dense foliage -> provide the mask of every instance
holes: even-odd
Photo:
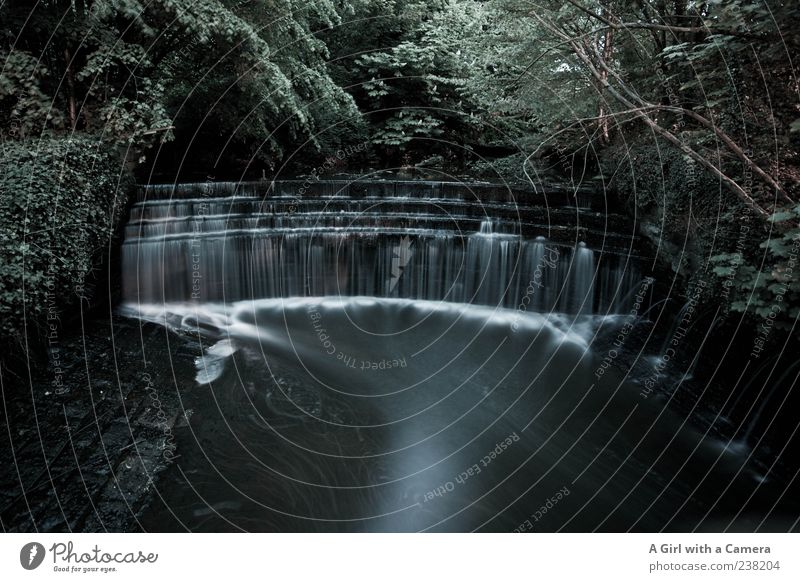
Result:
[[[47,336],[61,328],[62,319],[69,319],[70,310],[83,298],[90,295],[95,260],[107,247],[116,222],[125,209],[127,184],[120,170],[118,158],[106,144],[86,137],[3,143],[2,148],[2,165],[0,171],[0,246],[2,253],[0,264],[0,317],[4,346],[25,346],[27,330],[31,338]]]
[[[221,156],[228,164],[253,158],[272,165],[293,145],[309,140],[315,148],[326,144],[326,126],[358,115],[350,96],[331,80],[326,69],[327,48],[311,31],[339,23],[339,17],[331,2],[308,3],[291,0],[248,1],[140,0],[56,0],[36,3],[6,1],[0,9],[0,23],[5,34],[0,50],[4,65],[0,91],[0,117],[7,128],[17,119],[21,137],[57,132],[93,133],[139,150],[178,136],[183,151],[196,142],[213,162]]]

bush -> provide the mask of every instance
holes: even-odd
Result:
[[[495,181],[501,181],[513,184],[528,184],[530,181],[525,174],[523,169],[527,156],[523,154],[515,154],[501,158],[475,162],[470,166],[469,171],[473,176]],[[534,180],[541,174],[541,170],[535,171],[533,162],[527,160],[528,165],[527,170],[529,174]]]
[[[721,305],[725,311],[746,314],[754,326],[767,325],[788,330],[800,313],[800,279],[796,277],[800,264],[800,206],[776,212],[767,222],[750,211],[736,197],[721,186],[718,180],[692,162],[681,151],[661,142],[658,148],[644,140],[629,142],[631,160],[616,173],[615,187],[639,221],[640,232],[659,250],[660,258],[668,260],[673,270],[684,278],[685,288],[693,288],[699,279],[706,280],[706,300]],[[609,150],[612,168],[618,166],[625,150]]]
[[[129,184],[114,150],[96,139],[82,137],[5,142],[0,150],[0,241],[0,319],[5,349],[26,346],[25,338],[35,345],[58,328],[59,320],[69,316],[69,310],[85,295],[84,284],[92,270],[93,258],[106,246],[125,205],[125,193]]]

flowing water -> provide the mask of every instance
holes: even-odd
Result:
[[[656,398],[644,398],[619,370],[598,371],[604,337],[637,324],[631,308],[643,281],[631,253],[619,252],[619,236],[596,228],[582,229],[581,220],[591,222],[591,211],[576,204],[554,209],[554,215],[574,217],[569,230],[600,242],[595,249],[538,220],[537,207],[497,193],[472,201],[473,191],[445,184],[376,184],[363,189],[321,184],[314,195],[298,196],[271,185],[263,196],[255,186],[152,188],[146,194],[175,198],[142,200],[134,207],[123,250],[125,313],[199,340],[194,389],[181,397],[188,423],[178,431],[180,457],[144,524],[150,529],[282,531],[554,531],[693,529],[756,522],[769,515],[741,501],[764,486],[765,479],[748,466],[746,455],[706,436]],[[721,495],[720,481],[732,486]]]

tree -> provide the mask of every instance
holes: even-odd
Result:
[[[357,25],[334,34],[330,39],[337,64],[335,76],[351,91],[368,123],[371,141],[384,149],[386,156],[396,162],[404,153],[419,161],[436,154],[460,159],[463,165],[464,152],[481,139],[480,109],[467,88],[478,59],[469,49],[476,46],[473,41],[484,23],[484,8],[480,4],[454,1],[385,2],[379,1],[359,4],[350,16],[350,22],[375,22],[367,28],[374,31],[366,44],[359,34],[355,39],[351,30],[364,30]]]
[[[511,4],[507,10],[532,18],[552,39],[551,50],[556,49],[569,60],[564,66],[584,75],[598,97],[600,113],[596,119],[602,136],[608,136],[608,116],[614,116],[621,128],[631,119],[636,119],[714,175],[749,208],[764,218],[771,216],[777,204],[793,204],[798,180],[793,172],[777,173],[778,159],[765,159],[773,149],[765,147],[757,149],[762,159],[750,155],[744,132],[730,125],[730,112],[739,95],[731,86],[737,78],[758,79],[757,67],[766,65],[787,81],[779,83],[781,117],[770,114],[770,120],[780,120],[776,129],[788,138],[793,108],[796,116],[796,80],[790,80],[785,48],[797,47],[800,35],[792,31],[776,29],[771,24],[773,16],[783,16],[778,22],[789,22],[799,11],[787,3],[771,9],[767,4],[755,9],[749,2],[731,1],[717,5],[676,2],[669,6],[662,2],[616,2],[582,3],[578,0],[569,0],[568,4],[554,3],[543,9],[526,4]],[[740,183],[739,176],[746,171],[752,173],[765,189],[763,196],[754,196]],[[738,60],[732,69],[725,64],[744,49],[759,55],[758,63]],[[768,91],[754,90],[747,96],[762,107],[772,100]],[[735,159],[741,164],[741,170],[728,169],[725,163]],[[612,45],[613,39],[628,46],[614,52]],[[776,50],[775,41],[781,37],[787,45]],[[636,83],[645,71],[648,82]],[[785,148],[781,157],[791,156],[791,150]]]
[[[214,145],[212,163],[222,160],[237,166],[255,157],[270,164],[284,155],[285,143],[309,140],[316,149],[323,145],[316,132],[333,118],[357,117],[353,101],[327,74],[325,45],[314,36],[315,29],[333,26],[339,18],[332,4],[277,0],[260,2],[172,0],[57,0],[35,4],[5,2],[0,11],[5,37],[1,45],[5,66],[0,81],[0,115],[7,122],[19,117],[20,134],[85,132],[98,135],[141,154],[149,147],[178,135],[183,149],[198,141]]]

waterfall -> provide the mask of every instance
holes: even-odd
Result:
[[[124,300],[129,303],[196,302],[230,302],[244,299],[315,296],[365,296],[444,301],[543,312],[553,311],[577,314],[626,312],[629,308],[619,300],[637,286],[640,280],[635,262],[624,252],[597,252],[584,243],[569,243],[581,231],[569,224],[543,225],[541,204],[501,189],[434,182],[317,182],[286,181],[266,184],[190,184],[177,187],[151,186],[143,189],[126,226],[122,255]],[[551,215],[567,219],[579,209],[555,208]],[[594,216],[588,212],[580,218],[582,224]]]
[[[741,477],[728,496],[743,499],[761,474],[747,470],[749,450],[702,433],[658,399],[642,397],[643,383],[626,369],[632,359],[648,358],[632,335],[639,311],[647,314],[650,280],[643,286],[633,237],[626,235],[623,217],[593,211],[590,201],[548,192],[515,192],[492,186],[362,180],[356,183],[299,181],[147,187],[132,208],[122,250],[124,302],[119,313],[177,331],[174,351],[147,355],[177,387],[193,382],[211,389],[182,391],[182,405],[196,413],[187,430],[175,431],[183,465],[192,468],[191,479],[178,479],[163,499],[189,528],[204,528],[208,508],[237,502],[224,518],[272,527],[276,510],[299,517],[285,529],[344,528],[374,531],[477,530],[493,515],[509,517],[502,530],[517,528],[566,482],[575,493],[572,497],[611,529],[680,527],[695,512],[717,507],[719,484]],[[784,407],[777,389],[746,412],[742,440],[753,444],[770,407]],[[477,461],[502,449],[479,479],[462,477]],[[568,528],[580,507],[553,514],[553,529]],[[677,321],[689,330],[692,323],[687,306]],[[630,505],[633,489],[645,501]],[[613,483],[598,495],[597,483]]]
[[[482,221],[480,225],[479,233],[489,235],[493,234],[494,230],[494,225],[492,219],[488,219]]]
[[[594,288],[595,266],[594,252],[587,248],[584,243],[580,243],[575,250],[571,272],[571,280],[568,286],[570,292],[570,298],[567,311],[585,314],[593,314],[594,302]]]

